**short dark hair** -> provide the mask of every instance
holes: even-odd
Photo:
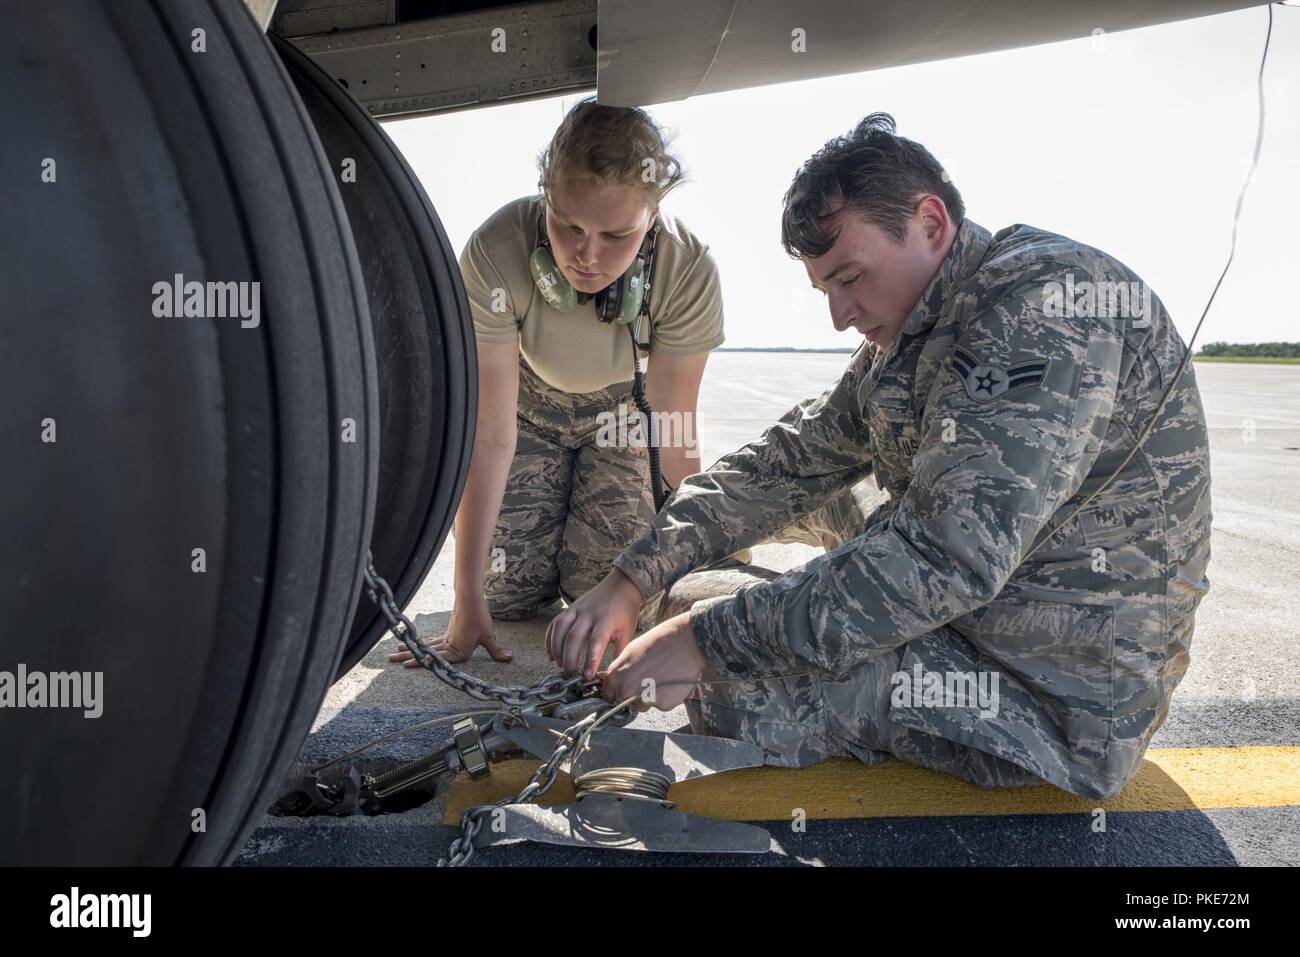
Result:
[[[889,113],[875,112],[866,117],[849,133],[831,140],[801,166],[785,196],[782,220],[782,244],[788,254],[796,259],[824,255],[835,243],[838,233],[828,231],[826,220],[843,207],[883,230],[901,244],[906,236],[906,220],[914,213],[916,196],[930,192],[942,199],[953,222],[960,225],[966,214],[961,196],[933,155],[923,145],[897,135],[895,120]]]

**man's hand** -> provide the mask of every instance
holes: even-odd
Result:
[[[582,669],[585,678],[589,680],[594,677],[607,646],[613,641],[616,652],[621,652],[634,635],[643,597],[632,581],[614,568],[598,585],[580,597],[551,622],[547,632],[546,645],[548,656],[567,675]]]
[[[479,594],[476,601],[472,599],[457,599],[452,613],[447,632],[430,643],[431,650],[449,664],[459,664],[469,660],[478,645],[483,645],[495,661],[508,662],[512,660],[512,654],[499,645],[493,635],[492,622],[485,599]],[[420,663],[404,644],[399,651],[388,658],[390,662],[401,663],[408,668],[420,667]]]
[[[618,703],[637,695],[635,706],[638,711],[648,710],[651,706],[666,711],[678,706],[690,695],[696,682],[707,672],[711,676],[712,670],[696,644],[690,624],[690,613],[686,612],[661,623],[629,643],[610,666],[603,683],[603,696],[611,702]]]

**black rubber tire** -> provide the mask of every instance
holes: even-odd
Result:
[[[457,261],[437,215],[422,185],[384,130],[348,92],[287,40],[272,37],[311,117],[339,186],[350,220],[368,294],[379,381],[380,435],[379,481],[372,547],[376,565],[403,607],[415,596],[445,541],[464,484],[472,449],[477,401],[477,365],[472,320]],[[358,609],[338,677],[358,663],[387,630],[387,622],[367,599]],[[342,177],[345,159],[352,161],[355,181]]]
[[[337,668],[357,602],[362,558],[370,538],[377,467],[377,398],[367,305],[346,215],[302,104],[274,52],[241,3],[218,0],[66,0],[58,4],[7,4],[0,39],[0,108],[7,142],[0,159],[7,203],[0,241],[5,266],[0,359],[0,445],[7,453],[0,479],[0,669],[103,672],[103,714],[94,720],[70,709],[0,710],[0,748],[8,773],[0,795],[0,862],[76,865],[230,862],[287,774]],[[245,329],[237,318],[158,318],[153,313],[153,283],[186,279],[260,282],[260,324]],[[40,181],[43,157],[57,161],[57,182]],[[192,571],[192,548],[206,549],[206,573]],[[55,420],[58,442],[41,442],[44,419]],[[344,418],[354,419],[356,442],[341,441]],[[192,49],[194,30],[204,30],[206,52]]]

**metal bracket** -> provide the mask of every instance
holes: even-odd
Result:
[[[477,844],[490,845],[526,840],[576,847],[599,847],[666,852],[727,853],[764,853],[770,851],[771,837],[765,829],[753,825],[688,815],[674,809],[670,801],[628,794],[583,793],[571,804],[547,807],[530,804],[504,805],[505,827],[481,830]],[[608,768],[634,768],[663,775],[671,784],[736,769],[763,765],[763,752],[755,745],[724,738],[610,727],[597,729],[576,759],[560,765],[576,779],[592,771]],[[571,723],[554,718],[527,715],[516,725],[501,715],[494,719],[493,736],[503,737],[534,756],[545,759],[553,753],[558,740]]]
[[[489,762],[477,724],[472,717],[464,717],[453,723],[453,737],[456,749],[464,768],[471,778],[477,780],[489,774]]]

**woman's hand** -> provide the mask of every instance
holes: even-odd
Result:
[[[582,669],[585,678],[589,680],[594,677],[607,646],[613,641],[616,652],[620,652],[634,636],[643,596],[632,582],[620,571],[613,569],[598,585],[580,597],[551,622],[547,632],[546,645],[548,656],[567,675]]]
[[[431,650],[449,664],[457,664],[469,661],[478,645],[484,646],[493,659],[500,662],[512,661],[512,654],[502,647],[493,636],[493,623],[484,598],[480,594],[476,601],[472,599],[456,599],[447,632],[430,643]],[[389,662],[401,663],[408,668],[419,667],[420,663],[405,645],[398,652],[388,657]]]
[[[602,695],[615,704],[638,695],[634,707],[640,712],[652,707],[665,711],[675,708],[687,698],[702,675],[711,669],[696,643],[690,624],[690,613],[686,612],[669,619],[631,641],[611,664],[603,682]]]

